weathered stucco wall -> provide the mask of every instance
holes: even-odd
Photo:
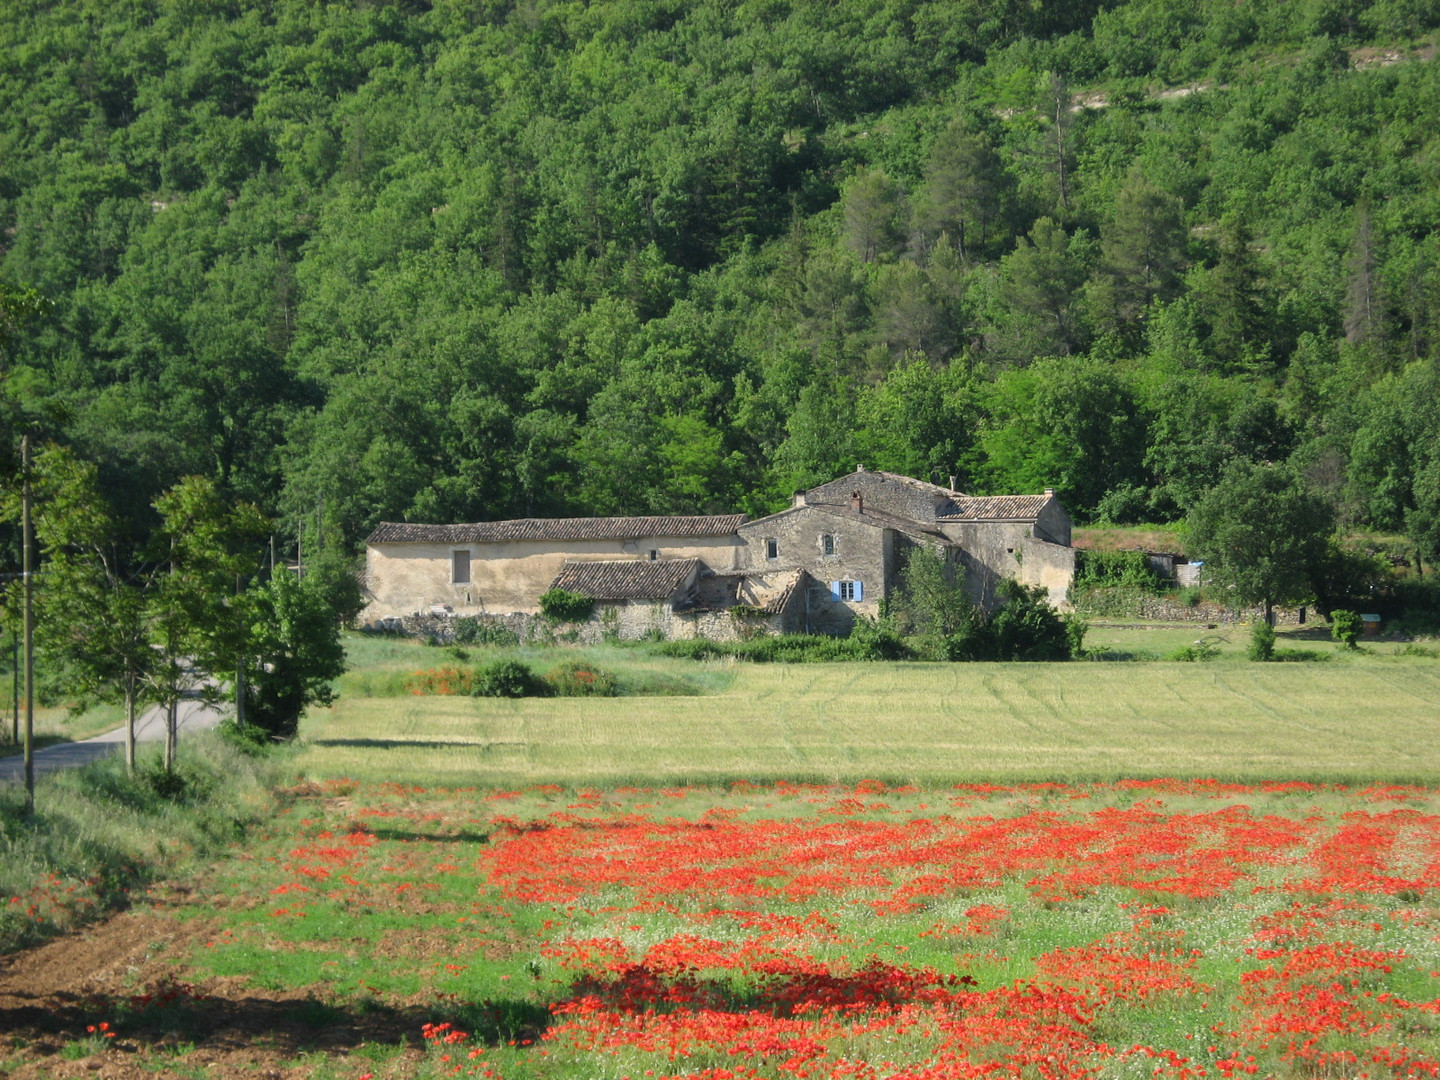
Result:
[[[812,579],[798,587],[787,627],[800,632],[845,634],[859,614],[877,616],[881,599],[886,595],[887,529],[805,505],[742,525],[738,532],[746,543],[746,569],[765,571],[806,570]],[[860,600],[833,600],[828,586],[831,581],[860,582]],[[776,558],[769,558],[766,541],[773,538],[777,544]],[[824,554],[824,536],[833,537],[833,555]]]
[[[962,549],[959,560],[964,569],[966,590],[974,602],[988,609],[998,604],[997,588],[1001,580],[1018,577],[1024,557],[1023,550],[1027,541],[1031,540],[1029,525],[1019,523],[969,522],[946,522],[941,525],[942,532]]]
[[[1068,607],[1068,591],[1074,575],[1075,561],[1074,548],[1028,537],[1023,539],[1021,547],[1017,549],[1020,556],[1017,578],[1022,584],[1043,586],[1047,591],[1050,605],[1060,610]]]
[[[998,603],[998,585],[1006,578],[1046,588],[1051,606],[1062,607],[1067,603],[1067,594],[1074,570],[1074,552],[1072,548],[1032,536],[1030,525],[1023,523],[983,522],[945,522],[942,529],[962,550],[960,561],[965,570],[967,590],[975,603],[991,609]]]
[[[458,615],[538,612],[538,597],[546,591],[567,559],[609,560],[648,557],[649,550],[658,550],[660,558],[699,558],[715,570],[735,569],[742,554],[742,542],[733,535],[705,538],[650,537],[631,540],[518,541],[499,543],[446,544],[393,543],[371,545],[367,550],[366,586],[372,598],[362,617],[367,621],[428,611],[432,606],[447,605]],[[457,550],[470,550],[471,583],[452,583],[452,555]]]
[[[1072,524],[1070,518],[1058,501],[1052,500],[1042,507],[1034,526],[1033,533],[1035,537],[1068,547],[1072,544]]]

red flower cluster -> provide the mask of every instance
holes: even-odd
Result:
[[[1440,1080],[1440,818],[1436,791],[1163,780],[1101,785],[972,785],[945,793],[866,783],[853,786],[735,784],[728,788],[531,789],[468,794],[426,792],[391,784],[299,827],[277,850],[269,905],[254,916],[267,932],[299,939],[321,920],[265,919],[373,904],[445,920],[454,949],[438,944],[421,978],[438,1000],[472,1002],[465,1015],[483,1039],[439,1023],[423,1029],[434,1075],[602,1075],[629,1080],[702,1077],[714,1080],[1098,1080],[1102,1077],[1221,1080],[1276,1076],[1297,1080]],[[425,839],[489,826],[488,843],[431,845]]]

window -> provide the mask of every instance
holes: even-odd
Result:
[[[778,559],[778,538],[766,538],[765,545],[766,559],[771,560]]]
[[[648,556],[649,561],[657,561],[659,557],[658,549],[649,549]]]
[[[824,534],[822,537],[822,553],[826,556],[835,556],[835,538],[833,534]]]
[[[471,580],[471,552],[467,550],[457,550],[452,552],[452,584],[469,584]]]
[[[832,600],[843,602],[858,602],[863,600],[863,582],[851,580],[844,581],[834,581],[830,583],[830,591]]]

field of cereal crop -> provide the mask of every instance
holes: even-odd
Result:
[[[1369,656],[1364,663],[1295,664],[1209,663],[710,665],[718,689],[698,696],[496,700],[453,697],[364,698],[352,695],[306,722],[306,767],[313,775],[453,785],[670,783],[784,779],[854,782],[866,778],[929,783],[1169,776],[1354,781],[1420,780],[1440,775],[1440,742],[1432,737],[1440,694],[1440,662]]]

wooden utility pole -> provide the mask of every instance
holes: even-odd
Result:
[[[236,729],[243,731],[246,722],[245,711],[245,659],[243,655],[237,658],[235,688]],[[243,617],[241,605],[242,588],[240,575],[236,574],[235,591],[237,606],[237,618],[241,620],[240,632],[243,639],[244,634]]]
[[[20,739],[19,725],[20,709],[20,631],[12,626],[12,743],[19,745]]]
[[[34,813],[34,759],[33,730],[34,708],[34,683],[32,541],[30,454],[29,435],[22,437],[22,569],[24,588],[23,627],[24,643],[25,691],[24,772],[26,792],[26,814]]]

